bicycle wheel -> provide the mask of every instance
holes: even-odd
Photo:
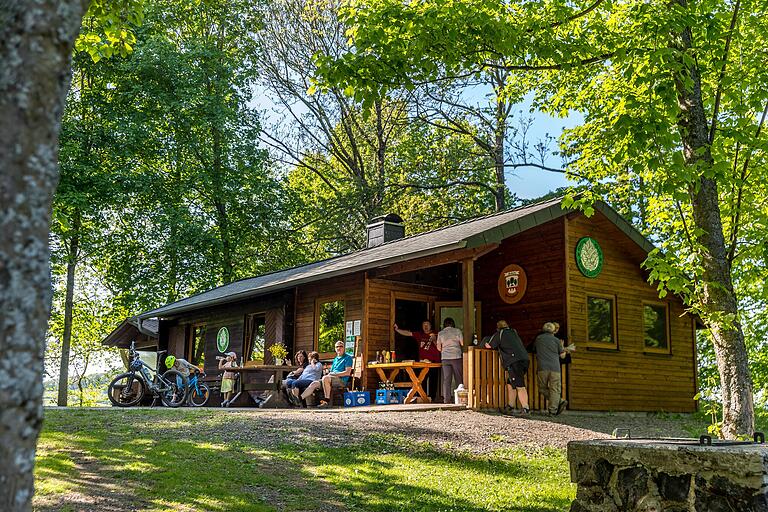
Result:
[[[158,379],[158,386],[160,387],[159,396],[164,405],[175,408],[183,405],[187,397],[186,390],[188,382],[187,377],[175,370],[168,370],[162,375],[162,379]],[[177,383],[181,380],[181,386]]]
[[[120,407],[128,407],[133,406],[141,402],[145,394],[146,390],[143,380],[130,372],[126,372],[115,377],[110,383],[108,387],[108,398],[113,405]]]
[[[204,384],[198,384],[197,387],[193,387],[189,392],[189,401],[192,406],[199,407],[204,406],[208,401],[210,392],[208,387]]]

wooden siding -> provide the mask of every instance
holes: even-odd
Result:
[[[482,302],[482,324],[478,338],[495,333],[497,321],[503,319],[516,329],[526,345],[531,344],[544,323],[548,321],[558,321],[565,324],[564,221],[562,217],[503,241],[497,249],[478,259],[474,264],[475,284],[475,299]],[[503,268],[512,263],[520,265],[525,271],[528,281],[527,290],[522,300],[515,304],[506,304],[499,296],[497,285],[499,276]]]
[[[298,287],[296,294],[296,300],[294,326],[294,350],[303,349],[307,351],[316,350],[317,346],[315,316],[317,301],[329,298],[336,300],[345,300],[345,321],[358,320],[363,320],[363,307],[364,273],[360,272],[353,274],[330,279]]]
[[[270,342],[278,340],[281,331],[284,335],[284,342],[290,343],[290,337],[285,335],[287,323],[283,310],[293,310],[293,295],[283,293],[231,304],[207,308],[176,316],[172,319],[161,321],[162,328],[160,334],[161,349],[167,347],[169,353],[181,357],[188,357],[191,329],[193,325],[205,326],[205,357],[204,370],[211,378],[221,374],[215,356],[220,355],[216,343],[216,336],[221,327],[227,327],[230,335],[230,342],[227,351],[236,351],[239,363],[242,356],[244,331],[246,315],[256,313],[264,313],[266,318],[270,320],[266,334]]]
[[[696,392],[693,329],[693,318],[685,313],[680,300],[673,297],[660,301],[655,288],[648,283],[640,265],[646,254],[599,212],[589,219],[582,215],[569,216],[567,230],[567,293],[569,304],[568,321],[560,333],[578,345],[570,370],[569,408],[584,410],[647,411],[668,411],[683,412],[695,410],[694,396]],[[587,347],[587,328],[586,305],[587,295],[615,296],[618,350]],[[643,337],[643,301],[668,303],[669,307],[671,354],[645,353]],[[591,279],[581,275],[576,264],[575,249],[578,240],[588,235],[598,241],[604,255],[603,271],[595,278]]]

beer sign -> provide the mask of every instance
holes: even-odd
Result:
[[[510,264],[503,269],[500,274],[498,280],[498,291],[503,301],[509,304],[513,304],[522,300],[527,288],[527,277],[523,268],[516,264]]]

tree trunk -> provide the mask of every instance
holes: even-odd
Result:
[[[683,62],[682,56],[693,48],[691,27],[686,27],[679,33],[673,35],[673,46],[680,52],[679,71],[675,74],[676,89],[680,111],[678,122],[686,165],[698,170],[700,177],[691,190],[694,225],[704,232],[697,240],[703,247],[701,256],[702,270],[702,292],[701,303],[702,315],[712,335],[721,382],[723,405],[723,435],[730,440],[740,435],[752,435],[754,427],[754,412],[752,391],[747,352],[739,319],[738,303],[734,291],[721,220],[717,182],[704,172],[714,166],[702,96],[700,72],[692,55],[689,63]],[[681,6],[686,6],[686,0],[678,0]]]
[[[31,506],[36,442],[42,422],[42,373],[45,335],[51,306],[50,255],[48,245],[52,196],[58,180],[58,137],[65,96],[69,85],[71,51],[87,4],[86,0],[20,0],[12,2],[0,2],[0,146],[0,309],[3,313],[0,324],[0,510],[7,512],[27,511]]]
[[[73,316],[73,300],[75,281],[75,272],[77,264],[79,248],[79,231],[81,223],[79,210],[75,210],[73,222],[72,221],[73,233],[69,242],[69,247],[67,253],[67,271],[65,301],[64,324],[62,339],[62,348],[59,378],[57,406],[66,407],[68,403],[69,373],[69,365]]]
[[[507,118],[505,101],[498,99],[498,93],[497,92],[495,124],[496,122],[493,156],[495,171],[496,182],[495,193],[496,211],[502,211],[506,209],[506,201],[505,195],[506,191],[505,174],[505,150],[504,146],[506,138]]]

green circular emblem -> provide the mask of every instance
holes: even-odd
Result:
[[[229,346],[229,332],[227,327],[223,327],[218,331],[216,339],[218,350],[223,353],[226,352]]]
[[[597,241],[590,237],[584,237],[579,240],[576,247],[576,260],[578,268],[583,275],[590,278],[594,278],[598,276],[602,270],[604,257],[601,249]]]

